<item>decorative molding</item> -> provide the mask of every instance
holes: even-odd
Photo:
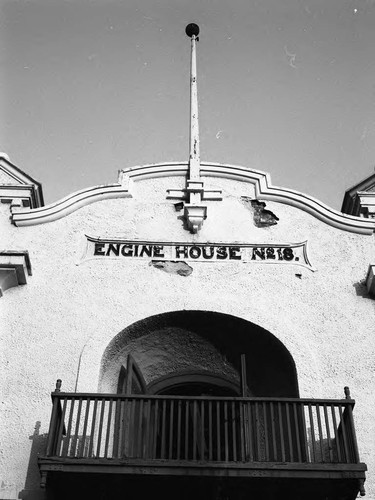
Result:
[[[34,209],[44,205],[43,193],[41,184],[25,173],[13,164],[10,161],[8,156],[4,153],[0,153],[0,202],[16,206],[28,207]]]
[[[375,298],[375,265],[370,265],[368,271],[366,279],[366,285],[368,292],[371,296]]]
[[[256,199],[260,200],[277,202],[296,207],[310,214],[320,220],[338,229],[361,234],[373,234],[375,230],[375,220],[341,213],[333,209],[316,199],[300,192],[280,187],[272,186],[270,175],[264,172],[239,166],[216,163],[201,162],[201,176],[206,177],[219,177],[237,180],[253,185],[256,193]],[[131,197],[130,190],[131,183],[151,178],[174,176],[186,176],[188,171],[188,162],[171,162],[167,163],[151,164],[123,169],[119,174],[119,184],[95,187],[80,191],[56,203],[42,208],[25,211],[13,211],[12,220],[14,224],[18,226],[39,224],[59,219],[85,205],[108,198]],[[121,185],[125,178],[129,186]]]
[[[32,274],[31,266],[29,256],[27,251],[2,251],[0,254],[0,297],[2,296],[4,291],[8,289],[19,285],[23,285],[27,283],[27,279],[26,276]]]
[[[98,201],[106,199],[126,197],[132,197],[128,189],[118,184],[112,184],[110,185],[100,186],[84,189],[72,194],[53,204],[29,211],[20,211],[12,209],[12,222],[17,226],[24,226],[45,223],[54,221],[64,217],[82,207]]]
[[[203,205],[198,205],[189,203],[184,205],[184,218],[187,224],[189,230],[194,234],[198,233],[202,226],[204,221],[207,217],[207,207]]]

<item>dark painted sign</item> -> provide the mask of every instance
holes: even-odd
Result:
[[[209,262],[225,262],[234,261],[279,264],[297,264],[313,269],[307,256],[307,242],[282,244],[236,243],[210,243],[163,242],[147,241],[98,239],[86,236],[87,240],[86,248],[82,260],[97,259],[120,259],[155,260]]]

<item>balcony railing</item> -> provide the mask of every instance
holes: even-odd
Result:
[[[353,418],[354,400],[350,399],[349,389],[345,388],[346,399],[339,400],[283,398],[203,397],[176,396],[64,393],[57,390],[52,393],[53,406],[46,451],[38,460],[42,478],[41,486],[48,484],[67,497],[75,489],[80,490],[77,499],[87,495],[87,489],[92,483],[91,496],[95,499],[96,489],[92,480],[100,475],[100,484],[106,482],[108,491],[122,491],[124,487],[146,488],[143,498],[149,498],[153,490],[161,487],[163,476],[183,481],[189,477],[190,497],[202,488],[201,478],[207,478],[206,485],[216,484],[222,487],[245,488],[246,495],[267,491],[268,498],[278,498],[278,487],[280,479],[292,500],[302,497],[317,500],[354,500],[360,491],[363,496],[366,465],[359,461]],[[179,483],[173,483],[177,489],[183,486]]]
[[[324,400],[281,398],[241,398],[167,396],[67,393],[53,392],[53,408],[47,444],[46,456],[64,459],[115,460],[176,461],[210,463],[233,463],[278,462],[294,464],[359,464],[359,458],[352,413],[354,401],[350,399],[338,400]]]

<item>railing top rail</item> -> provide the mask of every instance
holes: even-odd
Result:
[[[130,394],[104,393],[81,393],[61,392],[57,391],[51,393],[52,398],[65,399],[99,399],[97,400],[103,399],[107,400],[114,399],[140,399],[161,400],[165,399],[180,400],[192,400],[215,401],[228,401],[257,402],[278,402],[293,403],[316,404],[333,404],[345,406],[354,406],[356,400],[352,399],[325,399],[277,397],[235,397],[203,396],[164,395],[140,394]]]

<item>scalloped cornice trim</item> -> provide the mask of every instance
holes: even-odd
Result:
[[[270,175],[264,172],[234,165],[215,163],[201,162],[201,176],[207,176],[229,178],[249,183],[254,186],[257,199],[279,202],[298,208],[312,215],[318,219],[338,229],[363,234],[372,234],[375,230],[375,220],[348,215],[335,210],[314,198],[294,190],[272,186]],[[131,181],[135,182],[149,178],[176,176],[186,176],[188,169],[188,162],[170,162],[131,167],[121,170],[119,176],[119,184],[115,184],[88,188],[77,192],[53,204],[27,211],[14,210],[12,214],[12,222],[18,226],[31,225],[49,222],[59,219],[88,204],[110,198],[131,197],[130,189]]]

